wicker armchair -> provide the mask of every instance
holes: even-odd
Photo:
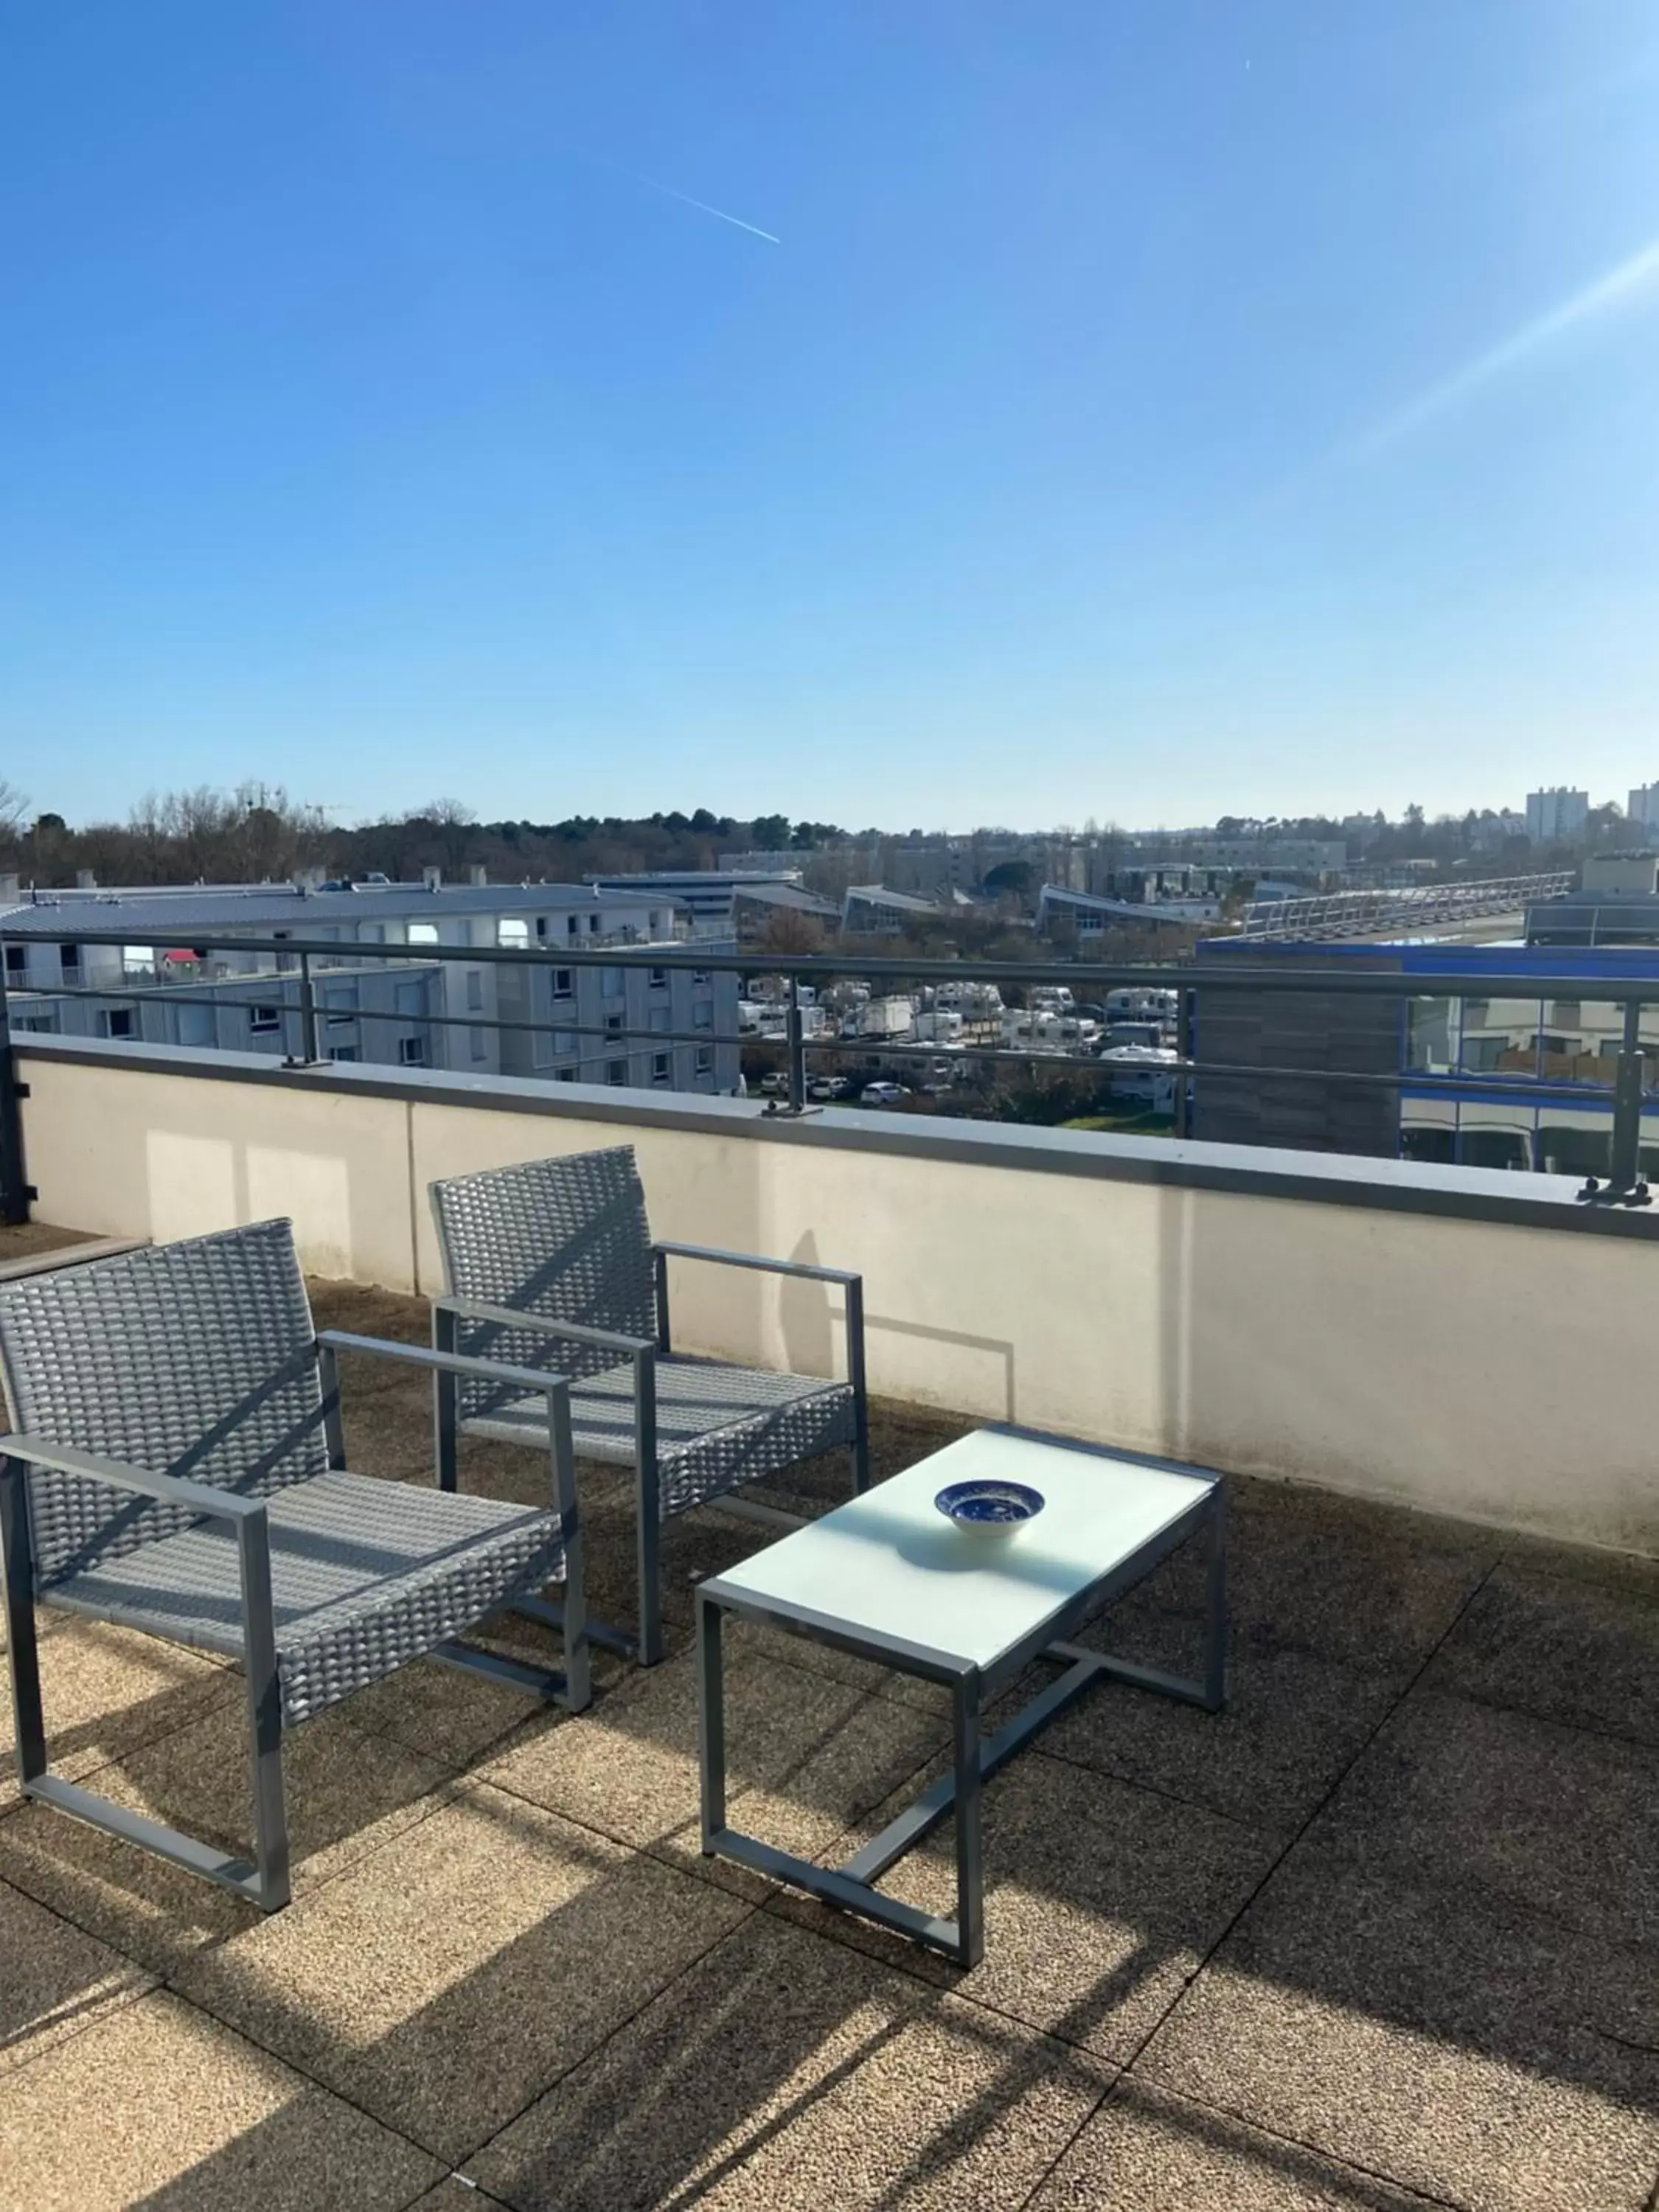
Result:
[[[571,1378],[571,1413],[577,1456],[635,1468],[639,1620],[637,1636],[594,1620],[590,1636],[651,1665],[661,1656],[659,1539],[663,1522],[709,1501],[771,1526],[797,1527],[799,1517],[729,1493],[840,1445],[851,1449],[854,1492],[866,1488],[869,1473],[861,1277],[843,1270],[652,1240],[632,1146],[620,1146],[471,1174],[430,1186],[448,1293],[434,1303],[437,1346],[536,1368],[553,1361]],[[671,1351],[668,1266],[672,1258],[756,1269],[839,1285],[844,1293],[848,1380],[839,1382],[674,1355]],[[453,1484],[456,1433],[524,1440],[532,1432],[534,1406],[513,1385],[448,1376],[439,1382],[439,1484]]]
[[[589,1692],[568,1383],[544,1366],[531,1373],[409,1345],[315,1331],[288,1222],[277,1220],[0,1285],[0,1367],[17,1433],[0,1437],[0,1534],[21,1789],[275,1911],[289,1901],[289,1875],[281,1755],[285,1730],[425,1654],[580,1711]],[[252,1860],[232,1856],[48,1773],[33,1611],[39,1602],[236,1659],[246,1674],[255,1846]],[[345,1473],[336,1355],[339,1348],[382,1356],[522,1397],[552,1464],[548,1508],[531,1509]],[[465,1630],[551,1579],[564,1580],[565,1671],[544,1672],[457,1641]]]

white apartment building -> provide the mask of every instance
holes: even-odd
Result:
[[[1528,794],[1526,804],[1527,835],[1535,843],[1548,843],[1566,841],[1583,835],[1588,829],[1589,793],[1564,787],[1556,787]]]
[[[274,946],[209,949],[194,939],[247,937],[323,943],[340,950],[312,960],[319,1048],[328,1058],[649,1088],[730,1093],[738,1083],[735,975],[649,964],[645,951],[689,950],[672,902],[562,884],[442,886],[435,883],[318,890],[273,886],[39,893],[0,908],[11,1020],[20,1029],[295,1057],[302,1051],[299,958]],[[427,946],[625,953],[615,963],[421,961]],[[64,933],[75,927],[134,933],[126,945],[81,945]],[[398,959],[354,957],[353,946],[404,947]],[[735,945],[700,932],[695,949],[715,953]],[[65,996],[76,985],[98,996]]]

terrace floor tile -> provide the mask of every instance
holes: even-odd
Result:
[[[458,2164],[734,1926],[750,1908],[729,1893],[500,1791],[475,1787],[283,1913],[185,1962],[176,1979],[181,1993],[452,2164]]]
[[[1468,2212],[1644,2212],[1659,2166],[1659,1958],[1605,1944],[1474,1892],[1413,1887],[1303,1845],[1275,1875],[1152,2041],[1134,2075]]]
[[[399,2212],[441,2171],[431,2157],[172,1995],[158,1990],[96,2024],[9,2078],[0,2106],[0,2200],[36,2212],[218,2212],[227,2206],[258,2206],[261,2212]]]
[[[466,2170],[520,2212],[605,2212],[678,2203],[807,2212],[969,2206],[1014,2212],[1107,2090],[1113,2069],[1085,2054],[1031,2038],[1009,2021],[764,1914],[739,1928],[489,2145]]]

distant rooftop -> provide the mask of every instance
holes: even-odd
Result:
[[[419,883],[367,885],[349,890],[302,890],[291,885],[133,888],[102,890],[44,891],[0,911],[0,927],[7,935],[56,936],[67,927],[117,928],[128,915],[149,928],[185,931],[356,921],[381,912],[489,914],[626,908],[646,911],[668,895],[605,890],[567,883],[444,886],[436,889]]]

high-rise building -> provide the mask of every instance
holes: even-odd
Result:
[[[1556,787],[1528,794],[1526,805],[1528,836],[1535,843],[1553,843],[1583,836],[1588,828],[1589,793],[1564,787]]]
[[[1648,830],[1659,831],[1659,781],[1630,790],[1627,814],[1632,823]]]

